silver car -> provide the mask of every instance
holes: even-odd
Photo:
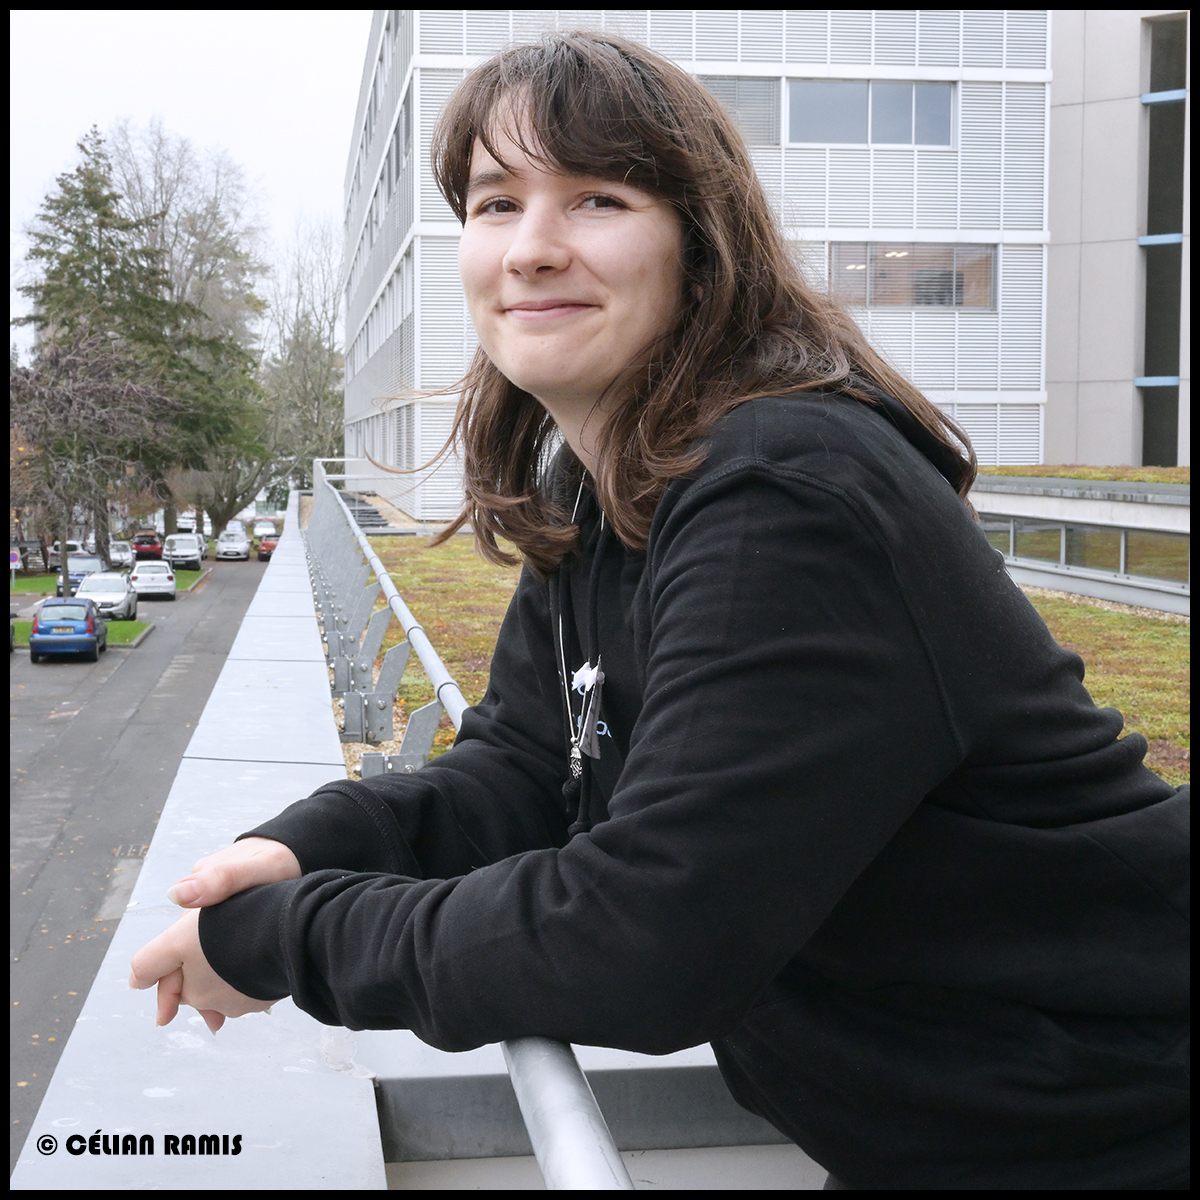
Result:
[[[138,560],[129,577],[130,581],[140,597],[144,595],[154,595],[165,596],[174,602],[176,595],[176,586],[174,569],[168,563],[158,560]]]
[[[83,579],[75,596],[91,599],[102,617],[109,619],[120,619],[135,620],[137,615],[138,592],[131,583],[128,575],[114,572],[91,574]]]
[[[228,529],[221,533],[217,540],[215,559],[227,558],[244,559],[248,561],[250,556],[250,541],[243,532]]]
[[[115,569],[132,567],[135,560],[132,545],[128,541],[114,540],[109,543],[109,557],[110,565]]]

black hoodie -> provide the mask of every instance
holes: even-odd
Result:
[[[214,969],[242,992],[262,1000],[288,996],[322,1022],[354,1028],[405,1028],[451,1052],[528,1034],[657,1054],[711,1041],[732,1093],[852,1188],[1149,1188],[1183,1180],[1186,1169],[1186,799],[1144,767],[1145,741],[1087,695],[1080,658],[1055,643],[970,514],[899,417],[838,396],[749,401],[717,425],[704,464],[660,501],[645,555],[628,552],[607,527],[589,490],[560,480],[569,505],[578,496],[582,547],[553,588],[524,572],[498,639],[487,696],[466,714],[455,748],[414,775],[332,784],[252,832],[292,847],[304,877],[250,890],[202,913],[201,944]],[[586,756],[581,788],[568,786],[570,745],[562,676],[599,660],[604,676],[593,759]],[[589,696],[570,691],[573,722]]]

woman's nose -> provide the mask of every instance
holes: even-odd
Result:
[[[513,235],[504,257],[502,265],[505,271],[532,277],[541,271],[556,271],[564,269],[569,264],[571,256],[568,233],[557,213],[549,205],[529,204],[512,227]]]

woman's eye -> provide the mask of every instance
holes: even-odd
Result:
[[[599,208],[606,208],[613,207],[617,208],[624,207],[621,202],[614,197],[601,194],[587,197],[583,202],[584,205],[590,205]]]
[[[515,203],[510,200],[502,198],[492,199],[479,205],[477,212],[481,214],[506,214],[515,210]]]

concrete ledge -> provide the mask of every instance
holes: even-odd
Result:
[[[271,660],[265,652],[278,641],[266,627],[254,621],[235,644],[243,655],[257,652],[254,639],[263,639],[264,662],[231,655],[182,761],[130,901],[55,1072],[9,1185],[23,1190],[190,1189],[242,1190],[385,1189],[386,1182],[373,1087],[368,1073],[355,1065],[352,1035],[323,1026],[284,1000],[271,1013],[228,1022],[215,1038],[192,1009],[184,1009],[169,1027],[154,1027],[155,993],[130,991],[127,983],[131,956],[181,915],[165,898],[165,890],[196,861],[332,778],[345,777],[345,766],[330,709],[328,681],[318,639],[292,638],[287,661]],[[68,1154],[68,1137],[129,1134],[154,1138],[154,1155]],[[202,1155],[164,1153],[166,1135],[214,1135],[231,1150]],[[284,538],[302,562],[297,504],[293,495]],[[287,554],[263,576],[274,591],[287,573]],[[308,581],[294,573],[282,589],[301,597]],[[56,1138],[55,1153],[39,1153],[39,1139]],[[309,625],[316,624],[309,591]],[[240,1134],[240,1154],[231,1152]]]
[[[1104,494],[1097,491],[1036,488],[994,487],[992,479],[983,485],[977,480],[969,496],[977,512],[1005,516],[1190,534],[1190,496],[1167,499],[1158,494],[1144,493],[1137,498],[1132,495]],[[1167,485],[1143,485],[1162,487]]]

